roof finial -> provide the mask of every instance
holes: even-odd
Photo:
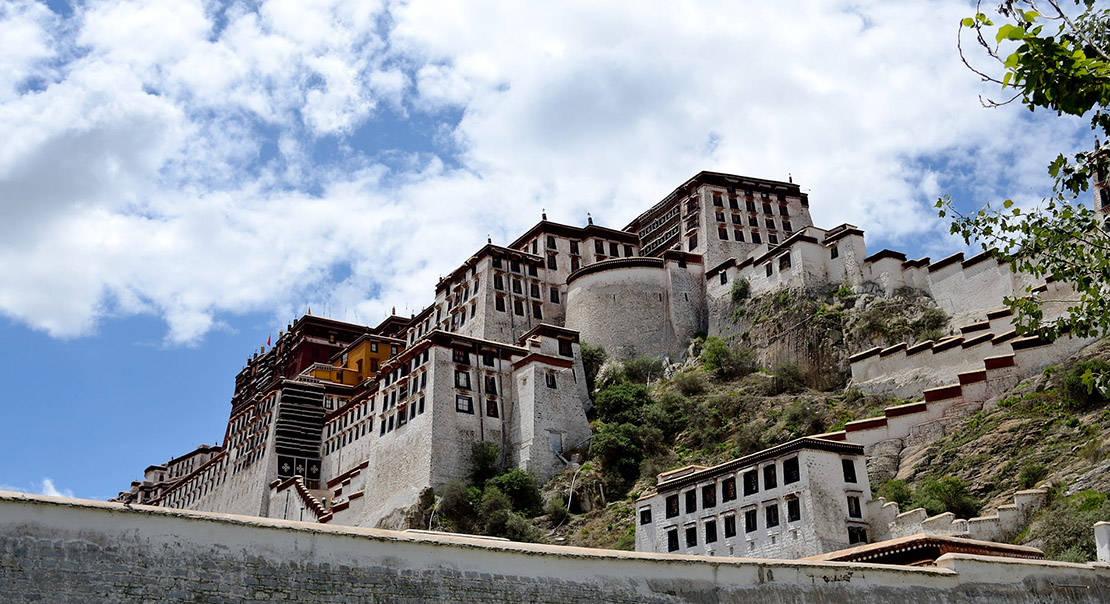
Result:
[[[487,234],[487,242],[488,244],[492,244],[492,240],[490,234]]]
[[[592,216],[589,212],[587,213],[588,223],[589,225],[593,225],[593,221]]]
[[[546,210],[544,207],[541,212],[541,216],[542,220],[546,221],[547,219]]]
[[[790,173],[788,173],[788,181],[792,184],[793,182],[792,178],[792,174]]]
[[[391,315],[396,315],[396,308],[394,305],[391,310]]]

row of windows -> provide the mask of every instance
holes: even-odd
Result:
[[[715,543],[718,539],[718,520],[722,524],[724,538],[731,538],[737,536],[737,515],[728,514],[718,518],[703,520],[701,524],[703,529],[702,533],[705,544]],[[781,524],[779,503],[771,503],[763,506],[763,525],[768,529],[777,527]],[[800,499],[793,497],[785,500],[786,508],[786,523],[792,523],[802,521]],[[759,508],[753,508],[743,511],[745,535],[759,530]],[[684,528],[684,540],[686,548],[698,546],[698,526],[692,523]],[[667,529],[668,552],[673,552],[679,550],[679,534],[678,527]],[[640,524],[651,523],[650,508],[645,508],[641,513]]]
[[[383,436],[395,429],[399,429],[408,423],[418,415],[422,415],[425,410],[425,398],[422,394],[416,403],[411,403],[406,407],[402,405],[397,413],[389,415],[381,420],[379,436]]]
[[[745,235],[743,229],[737,227],[733,229],[733,240],[737,242],[745,242]],[[750,242],[754,244],[762,244],[762,234],[758,231],[752,231],[750,235]],[[718,236],[720,240],[729,240],[729,233],[727,227],[718,227]],[[776,245],[780,242],[776,233],[768,233],[767,237],[769,244]],[[690,249],[693,250],[696,246],[696,235],[691,237]]]
[[[800,481],[800,471],[798,457],[792,457],[782,461],[783,477],[783,484],[792,484]],[[760,489],[759,477],[760,469],[752,469],[742,474],[744,496],[757,494]],[[718,499],[718,482],[700,487],[702,509],[716,507]],[[730,475],[720,482],[720,498],[723,503],[737,499],[736,477]],[[763,489],[769,490],[778,487],[778,477],[777,464],[773,463],[762,467]],[[698,509],[698,499],[699,489],[695,488],[684,492],[685,513],[695,513]],[[665,499],[665,512],[668,519],[679,515],[679,494],[672,494]],[[854,468],[851,482],[855,482]],[[842,460],[851,463],[849,459]]]
[[[460,413],[469,414],[474,414],[474,406],[473,397],[466,395],[456,395],[456,411]],[[485,398],[485,416],[493,418],[498,418],[500,414],[497,400],[493,398]]]
[[[765,214],[773,214],[774,205],[770,203],[775,201],[776,194],[768,198],[765,192],[764,197],[760,204]],[[713,193],[713,204],[718,208],[725,208],[725,196],[719,193]],[[784,217],[790,216],[790,210],[785,201],[778,204],[778,213]],[[731,196],[728,200],[728,208],[731,210],[739,210],[740,206],[739,199]],[[753,199],[744,200],[744,207],[748,212],[756,212],[756,201]]]
[[[740,225],[744,223],[743,216],[737,213],[728,214],[731,218],[731,223],[735,225]],[[759,223],[758,216],[753,214],[748,216],[747,221],[748,226],[754,227],[758,227]],[[716,221],[722,224],[726,223],[726,213],[722,211],[715,211],[715,217]],[[776,224],[774,218],[768,217],[764,217],[764,225],[769,229],[774,230]],[[791,222],[785,218],[781,221],[784,231],[792,231]],[[788,215],[783,214],[784,218]]]
[[[620,243],[608,241],[609,255],[615,257],[620,257],[621,245]],[[606,251],[605,241],[594,239],[594,248],[595,254],[604,255]],[[553,235],[546,235],[546,249],[558,251],[556,239]],[[580,255],[579,244],[579,240],[569,240],[569,250],[571,255]],[[625,257],[630,257],[634,255],[634,249],[632,245],[624,244],[623,247]],[[536,239],[531,242],[531,253],[538,255],[539,251],[538,246],[540,240]],[[551,255],[549,255],[549,264],[548,268],[556,268],[550,265]],[[499,266],[495,263],[495,267]]]

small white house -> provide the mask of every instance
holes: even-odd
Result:
[[[690,466],[659,475],[656,492],[640,498],[637,503],[636,550],[646,552],[790,559],[799,558],[843,549],[868,540],[870,527],[866,515],[871,493],[862,445],[810,437],[805,437],[709,468]]]

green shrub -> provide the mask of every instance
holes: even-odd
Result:
[[[569,517],[569,511],[565,501],[562,497],[556,496],[546,502],[544,506],[544,512],[550,522],[553,526],[562,524]]]
[[[920,507],[924,508],[930,516],[947,512],[951,512],[958,518],[967,519],[977,515],[981,507],[980,501],[972,495],[965,484],[955,476],[948,476],[938,479],[929,478],[915,491],[910,504],[913,508]]]
[[[1022,466],[1019,474],[1018,481],[1019,488],[1024,489],[1029,489],[1035,487],[1037,483],[1041,481],[1048,474],[1048,470],[1043,464],[1037,463],[1029,463]]]
[[[1092,527],[1098,521],[1110,521],[1110,504],[1107,500],[1107,494],[1094,491],[1083,491],[1072,496],[1058,499],[1040,513],[1037,520],[1031,528],[1029,537],[1043,541],[1043,550],[1048,559],[1073,562],[1088,562],[1095,559],[1096,553]]]
[[[500,447],[492,442],[482,441],[472,444],[470,458],[470,470],[469,477],[472,485],[483,485],[490,479],[498,475],[502,471],[499,465],[500,453]]]
[[[792,363],[781,363],[773,369],[773,392],[777,394],[797,392],[804,388],[804,377],[798,366]]]
[[[929,339],[938,339],[951,320],[948,314],[944,311],[938,308],[927,308],[924,312],[921,318],[911,324],[911,328],[917,340],[922,341]]]
[[[643,421],[643,409],[652,402],[647,389],[644,385],[625,382],[612,385],[602,389],[595,395],[592,413],[599,421],[610,423],[630,423],[640,425]]]
[[[490,479],[486,484],[486,492],[496,489],[510,500],[512,509],[527,517],[535,514],[541,508],[541,500],[538,481],[531,472],[519,468],[515,468],[505,473]]]
[[[738,304],[750,297],[750,284],[748,280],[743,278],[734,281],[731,290],[731,298],[734,304]]]
[[[791,431],[796,437],[820,433],[824,431],[824,424],[820,415],[812,406],[801,401],[795,401],[786,410],[783,416],[787,429]]]
[[[1083,409],[1105,403],[1107,399],[1103,391],[1095,386],[1097,376],[1107,374],[1110,370],[1110,364],[1102,358],[1076,362],[1063,376],[1059,389],[1072,408]]]
[[[590,449],[591,456],[601,464],[604,473],[611,484],[623,492],[640,475],[640,464],[644,457],[645,450],[641,442],[640,432],[637,426],[629,423],[598,423],[596,427]]]
[[[892,479],[883,483],[875,494],[878,497],[882,497],[889,501],[898,503],[902,511],[907,511],[913,496],[913,491],[904,480]]]
[[[471,533],[475,531],[475,502],[480,496],[480,490],[470,487],[458,481],[453,481],[445,484],[440,490],[440,501],[438,507],[438,511],[445,525],[457,532]]]
[[[644,424],[656,427],[662,432],[664,438],[668,441],[672,440],[675,436],[685,430],[688,424],[687,412],[690,402],[680,394],[675,392],[664,392],[654,401],[643,408],[641,414]]]
[[[676,374],[671,380],[671,384],[682,394],[688,396],[693,396],[705,392],[707,386],[704,372],[698,371],[687,371]]]
[[[736,378],[752,373],[755,369],[756,356],[754,351],[749,348],[733,349],[721,338],[712,335],[706,339],[701,352],[700,359],[705,369],[713,372],[720,378],[725,379]]]
[[[607,359],[607,354],[603,347],[594,347],[584,342],[580,342],[580,352],[583,364],[588,391],[593,392],[596,386],[595,382],[598,372]]]
[[[654,379],[657,380],[661,378],[663,373],[663,363],[661,359],[646,357],[641,357],[630,359],[624,362],[623,375],[626,380],[632,382],[645,384]]]

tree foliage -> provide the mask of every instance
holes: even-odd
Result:
[[[1010,199],[967,215],[957,211],[947,196],[936,203],[941,218],[952,217],[951,232],[962,236],[968,245],[974,241],[1015,270],[1040,278],[1050,278],[1071,284],[1076,292],[1067,312],[1060,318],[1045,322],[1040,300],[1031,289],[1006,301],[1014,314],[1019,331],[1054,337],[1066,332],[1082,337],[1110,334],[1110,238],[1096,214],[1078,197],[1110,172],[1110,115],[1106,110],[1110,96],[1110,9],[1097,9],[1094,0],[1074,0],[1074,8],[1055,0],[1003,0],[994,19],[981,11],[961,22],[960,51],[966,65],[986,81],[996,83],[1009,99],[983,103],[995,107],[1017,101],[1033,112],[1038,109],[1056,111],[1058,115],[1088,116],[1095,135],[1094,149],[1067,157],[1061,154],[1049,164],[1048,171],[1055,183],[1051,194],[1033,211],[1022,211]],[[975,65],[965,56],[963,44],[969,35],[986,54],[988,66]],[[1093,376],[1087,387],[1107,388],[1107,375]]]

